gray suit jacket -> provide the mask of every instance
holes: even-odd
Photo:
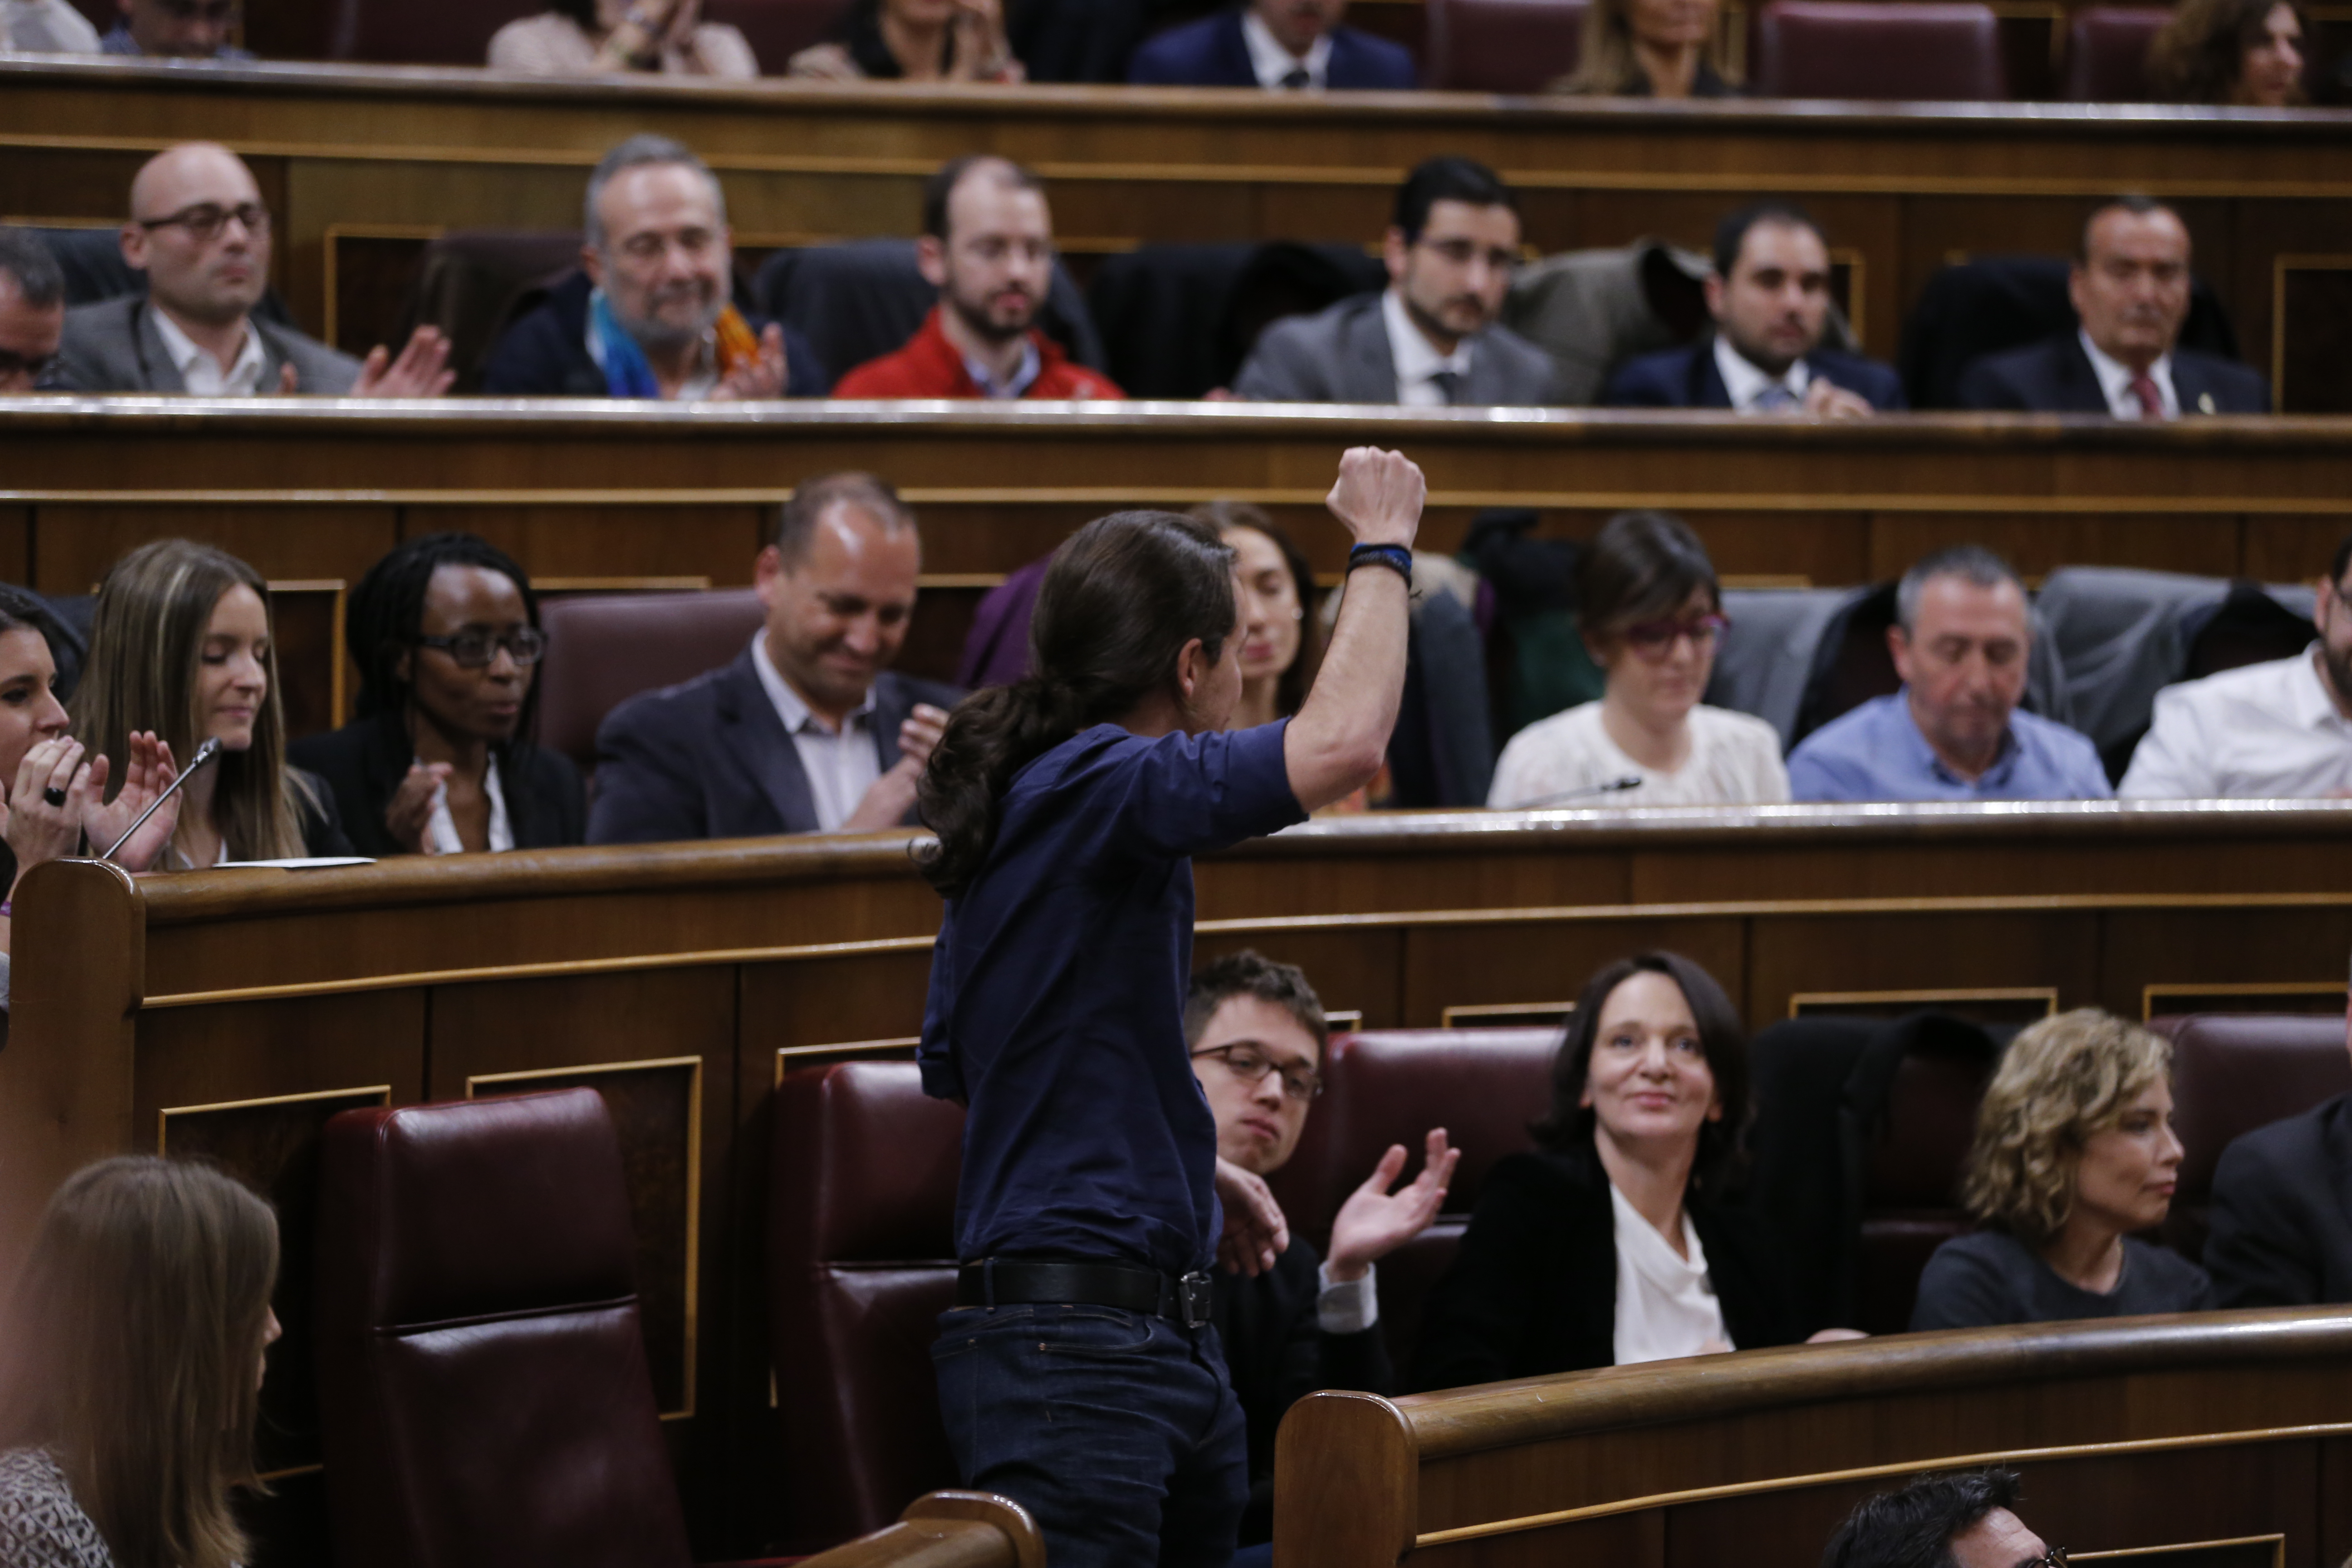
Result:
[[[1280,320],[1266,327],[1234,381],[1234,391],[1240,397],[1258,401],[1361,404],[1396,404],[1398,385],[1379,291],[1348,299],[1315,315]],[[1458,398],[1462,405],[1538,405],[1557,403],[1557,372],[1549,355],[1515,333],[1496,324],[1476,336],[1468,375]]]
[[[64,389],[95,394],[132,393],[183,395],[187,390],[164,344],[149,300],[144,295],[122,297],[70,309],[67,313],[58,379]],[[312,395],[342,395],[350,391],[362,367],[359,361],[300,333],[253,317],[247,324],[260,338],[265,361],[258,394],[275,395],[282,366],[293,364],[299,393]]]

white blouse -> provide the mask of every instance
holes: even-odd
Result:
[[[1638,788],[1556,800],[1560,806],[1760,804],[1788,802],[1790,786],[1776,731],[1767,721],[1745,713],[1698,704],[1688,714],[1691,751],[1683,766],[1668,773],[1636,764],[1610,737],[1601,720],[1602,702],[1595,700],[1551,716],[1524,729],[1508,742],[1497,763],[1487,805],[1498,808],[1530,806],[1623,778],[1640,777]]]
[[[1617,1261],[1617,1284],[1613,1342],[1615,1365],[1705,1354],[1709,1341],[1729,1342],[1718,1301],[1712,1289],[1704,1251],[1686,1211],[1682,1218],[1685,1260],[1612,1183],[1610,1186]]]

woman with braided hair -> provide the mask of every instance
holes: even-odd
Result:
[[[352,594],[346,622],[346,647],[362,677],[354,722],[295,742],[289,754],[328,784],[354,847],[371,857],[534,848],[583,843],[585,831],[584,790],[571,759],[531,743],[537,705],[536,669],[544,649],[535,597],[525,572],[502,552],[469,533],[443,532],[405,541],[373,566]]]
[[[1243,687],[1234,553],[1207,521],[1152,510],[1118,513],[1087,525],[1055,554],[1034,605],[1031,677],[968,698],[950,717],[918,789],[921,817],[939,837],[921,866],[946,899],[919,1055],[927,1091],[967,1104],[959,1201],[957,1300],[934,1347],[944,1423],[964,1481],[1017,1500],[1038,1520],[1055,1566],[1226,1564],[1247,1494],[1244,1426],[1209,1317],[1212,1258],[1252,1276],[1272,1266],[1288,1238],[1282,1215],[1262,1180],[1216,1157],[1216,1126],[1190,1061],[1182,1021],[1192,933],[1192,855],[1284,827],[1368,783],[1382,763],[1403,684],[1410,554],[1425,489],[1420,470],[1401,456],[1361,447],[1346,453],[1328,505],[1355,538],[1352,581],[1315,685],[1295,717],[1227,733]]]

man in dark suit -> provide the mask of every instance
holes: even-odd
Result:
[[[1244,1547],[1271,1541],[1275,1436],[1290,1405],[1318,1389],[1339,1387],[1386,1394],[1394,1379],[1378,1318],[1374,1263],[1425,1229],[1437,1215],[1458,1157],[1440,1128],[1426,1136],[1426,1164],[1412,1184],[1391,1194],[1408,1159],[1402,1145],[1393,1146],[1334,1218],[1327,1257],[1296,1230],[1271,1272],[1246,1278],[1221,1269],[1215,1274],[1212,1314],[1246,1425],[1251,1493],[1239,1538]],[[1301,971],[1247,951],[1213,963],[1192,978],[1183,1017],[1194,1068],[1217,1125],[1219,1163],[1261,1179],[1286,1163],[1298,1142],[1311,1100],[1318,1093],[1328,1028],[1320,1002]]]
[[[215,143],[192,142],[169,147],[142,166],[131,187],[131,215],[118,238],[127,268],[146,276],[147,291],[74,307],[68,311],[56,379],[61,388],[84,392],[237,396],[308,395],[357,397],[431,397],[448,390],[447,343],[436,328],[419,327],[396,360],[380,344],[363,362],[255,313],[267,289],[272,245],[272,216],[250,170],[233,152]]]
[[[1765,201],[1740,208],[1717,226],[1713,269],[1703,285],[1715,331],[1694,345],[1641,355],[1620,366],[1602,393],[1604,405],[1728,409],[1745,413],[1797,413],[1853,417],[1906,406],[1895,372],[1864,357],[1822,346],[1830,316],[1830,258],[1822,231],[1801,208],[1783,201]]]
[[[2178,214],[2145,197],[2127,196],[2103,205],[2088,218],[2069,280],[2070,299],[2080,321],[2075,332],[1977,360],[1963,373],[1956,391],[1959,406],[1971,409],[2109,415],[2118,418],[2162,420],[2195,414],[2260,414],[2271,411],[2267,384],[2258,372],[2230,360],[2178,346],[2190,307],[2190,237]]]
[[[2204,1263],[2213,1280],[2216,1305],[2223,1309],[2352,1303],[2352,1094],[2337,1096],[2311,1110],[2240,1136],[2225,1149],[2215,1169]],[[2352,1011],[2347,1011],[2347,1034],[2352,1036]]]
[[[1518,252],[1521,230],[1515,195],[1491,170],[1468,159],[1440,156],[1417,167],[1400,188],[1383,248],[1390,288],[1344,300],[1319,313],[1277,320],[1263,331],[1234,382],[1235,395],[1255,401],[1384,404],[1415,406],[1540,405],[1557,401],[1558,370],[1549,355],[1497,321]]]
[[[730,663],[675,687],[634,697],[607,716],[597,735],[598,773],[587,837],[591,843],[654,842],[833,831],[879,831],[911,821],[916,783],[960,693],[948,687],[888,672],[914,606],[920,554],[913,515],[887,485],[869,475],[849,472],[805,482],[781,510],[775,539],[759,556],[754,573],[767,620],[750,646]]]
[[[1280,89],[1411,89],[1418,84],[1412,57],[1402,46],[1341,25],[1348,0],[1250,0],[1243,6],[1169,30],[1143,43],[1130,61],[1129,81],[1146,85],[1260,88]]]
[[[644,397],[694,402],[824,395],[830,381],[807,342],[778,323],[752,321],[732,303],[732,248],[721,187],[708,167],[684,143],[646,133],[629,138],[608,152],[588,181],[582,266],[499,340],[485,368],[483,391],[493,395]]]

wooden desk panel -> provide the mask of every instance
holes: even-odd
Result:
[[[2028,1525],[2075,1553],[2176,1552],[2194,1544],[2269,1538],[2249,1561],[2329,1568],[2349,1542],[2325,1489],[2340,1474],[2345,1401],[2352,1392],[2352,1311],[2222,1313],[1938,1333],[1566,1374],[1385,1401],[1366,1394],[1315,1394],[1291,1410],[1277,1444],[1277,1562],[1285,1568],[1386,1568],[1401,1557],[1487,1568],[1591,1560],[1643,1568],[1693,1568],[1732,1561],[1769,1568],[1809,1565],[1853,1504],[1931,1470],[1997,1464],[2023,1471]]]
[[[777,1048],[908,1037],[919,1031],[938,900],[910,870],[902,837],[423,857],[335,870],[221,872],[134,879],[89,861],[37,868],[19,893],[13,1036],[0,1053],[0,1274],[21,1249],[47,1193],[89,1158],[153,1147],[166,1110],[179,1147],[213,1149],[287,1203],[288,1279],[308,1278],[304,1157],[323,1114],[361,1096],[403,1103],[564,1082],[596,1083],[625,1121],[654,1363],[681,1468],[711,1481],[692,1507],[702,1557],[740,1556],[792,1529],[764,1511],[772,1430],[761,1280],[766,1238],[767,1109]],[[1434,1026],[1453,1005],[1555,1002],[1600,963],[1642,946],[1675,946],[1712,968],[1756,1026],[1788,1015],[1792,996],[2046,987],[2061,1007],[2096,1004],[2137,1017],[2149,984],[2336,983],[2352,929],[2352,803],[2217,803],[2188,809],[2095,803],[2043,806],[1822,807],[1429,815],[1328,820],[1200,864],[1198,955],[1251,947],[1307,966],[1328,1004],[1377,1026]],[[299,1381],[270,1395],[289,1435],[271,1460],[297,1470],[319,1462]],[[294,1317],[285,1363],[307,1355]]]
[[[1521,188],[1528,242],[1543,251],[1619,244],[1649,233],[1704,247],[1723,210],[1758,190],[1803,195],[1860,259],[1860,331],[1872,352],[1891,357],[1902,316],[1927,276],[1953,253],[2067,252],[2090,202],[2127,188],[2184,203],[2203,271],[2220,287],[2248,354],[2264,365],[2303,334],[2273,332],[2281,278],[2352,251],[2352,145],[2347,115],[2131,107],[1719,102],[1661,105],[1505,100],[1473,94],[1320,95],[1311,103],[1256,93],[1095,88],[998,89],[529,80],[466,70],[271,65],[191,73],[131,61],[0,62],[0,216],[80,221],[118,218],[139,157],[173,141],[210,136],[245,152],[280,211],[278,282],[307,327],[361,347],[391,329],[399,300],[337,289],[337,246],[353,242],[395,284],[383,252],[447,228],[575,228],[584,175],[604,149],[638,130],[668,132],[696,146],[723,176],[737,233],[764,245],[917,231],[921,180],[948,157],[987,149],[1032,163],[1053,182],[1057,233],[1074,256],[1119,251],[1150,241],[1278,237],[1367,243],[1379,235],[1402,174],[1439,152],[1480,157]]]

